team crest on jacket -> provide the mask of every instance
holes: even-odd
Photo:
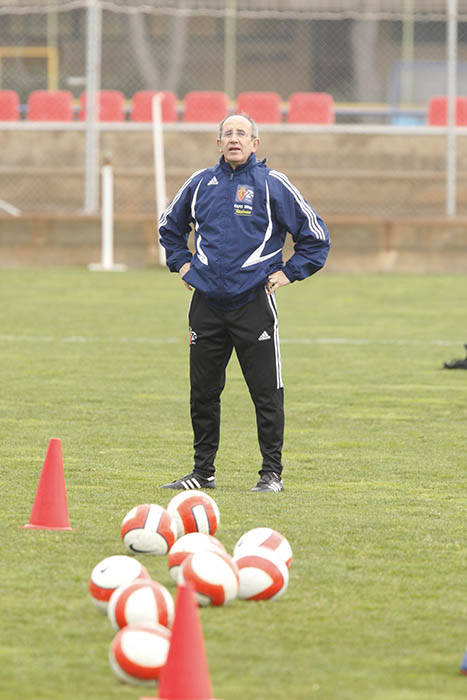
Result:
[[[252,211],[252,207],[254,196],[254,188],[244,185],[238,185],[237,188],[235,201],[234,208],[235,214],[240,215],[251,215]]]
[[[197,334],[190,326],[189,331],[189,344],[192,345],[196,344],[197,338]]]

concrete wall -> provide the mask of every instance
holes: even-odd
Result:
[[[386,134],[263,132],[258,153],[260,158],[267,157],[268,166],[285,172],[319,213],[326,217],[337,214],[400,216],[443,216],[445,208],[445,161],[446,137],[439,134]],[[0,131],[0,197],[27,212],[42,211],[76,213],[83,207],[84,185],[85,134],[81,132],[66,132]],[[115,131],[101,133],[101,152],[111,152],[115,178],[115,206],[118,213],[151,214],[154,210],[154,178],[152,132]],[[212,165],[218,157],[214,124],[212,132],[166,131],[165,136],[165,150],[168,197],[172,197],[193,171]],[[467,216],[467,134],[457,138],[458,194],[458,215]]]
[[[362,271],[467,272],[467,134],[458,137],[458,218],[450,221],[443,216],[445,192],[445,136],[433,134],[374,134],[265,132],[261,136],[259,158],[266,157],[269,165],[286,173],[325,220],[331,232],[332,246],[327,269],[334,271]],[[84,132],[60,132],[0,131],[0,197],[23,210],[19,218],[0,212],[0,266],[43,265],[86,265],[101,259],[101,229],[100,216],[81,216],[84,190]],[[157,265],[153,153],[151,132],[102,132],[101,151],[111,152],[115,178],[115,261],[134,266]],[[172,197],[192,171],[212,165],[218,158],[214,125],[212,132],[166,131],[165,138],[168,196]]]
[[[333,272],[383,272],[448,273],[467,274],[467,218],[460,218],[450,221],[443,219],[425,219],[329,216],[326,220],[330,230],[332,246],[326,269]],[[45,214],[38,214],[18,218],[0,214],[0,267],[25,266],[85,265],[101,261],[101,222],[98,216],[52,216]],[[132,267],[153,266],[158,264],[155,217],[140,215],[116,216],[114,238],[114,262],[127,264]],[[286,249],[286,258],[291,254],[290,240]]]

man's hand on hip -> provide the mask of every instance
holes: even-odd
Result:
[[[282,270],[279,270],[269,275],[267,285],[267,292],[270,294],[276,291],[280,287],[285,286],[291,282]]]
[[[189,291],[192,291],[192,287],[189,284],[189,283],[183,280],[184,275],[189,271],[190,267],[190,263],[188,262],[187,262],[179,269],[179,273],[182,279],[184,284]]]

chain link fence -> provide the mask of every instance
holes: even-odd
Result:
[[[86,211],[87,123],[83,118],[81,98],[89,86],[89,32],[94,29],[99,42],[97,89],[118,91],[124,97],[122,114],[115,121],[99,125],[99,160],[111,152],[115,171],[115,203],[117,212],[140,213],[155,211],[151,123],[134,124],[132,114],[135,93],[145,90],[169,90],[177,96],[177,117],[165,130],[168,196],[172,196],[186,175],[215,161],[215,127],[184,123],[185,96],[192,91],[225,91],[233,111],[239,94],[250,91],[272,91],[281,97],[281,123],[260,125],[262,143],[259,154],[274,168],[285,170],[322,214],[354,214],[392,216],[441,216],[445,213],[447,152],[446,128],[430,125],[430,101],[434,95],[447,95],[447,46],[449,3],[439,0],[156,0],[149,2],[134,0],[92,1],[0,0],[0,94],[18,95],[17,119],[0,116],[1,165],[0,170],[1,200],[23,211],[72,212]],[[333,125],[293,126],[287,119],[293,93],[328,93],[333,99]],[[37,90],[65,91],[72,96],[72,116],[59,124],[37,120],[31,107],[31,95]],[[457,95],[467,96],[467,0],[458,0],[456,22]],[[467,214],[467,136],[460,129],[456,139],[456,170],[457,214]],[[91,27],[89,20],[91,9],[99,11],[99,27]]]

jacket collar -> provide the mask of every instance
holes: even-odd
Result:
[[[222,169],[227,171],[230,173],[240,172],[255,165],[259,162],[256,157],[255,153],[252,153],[246,162],[238,166],[234,169],[226,162],[223,155],[220,157],[219,164]]]

